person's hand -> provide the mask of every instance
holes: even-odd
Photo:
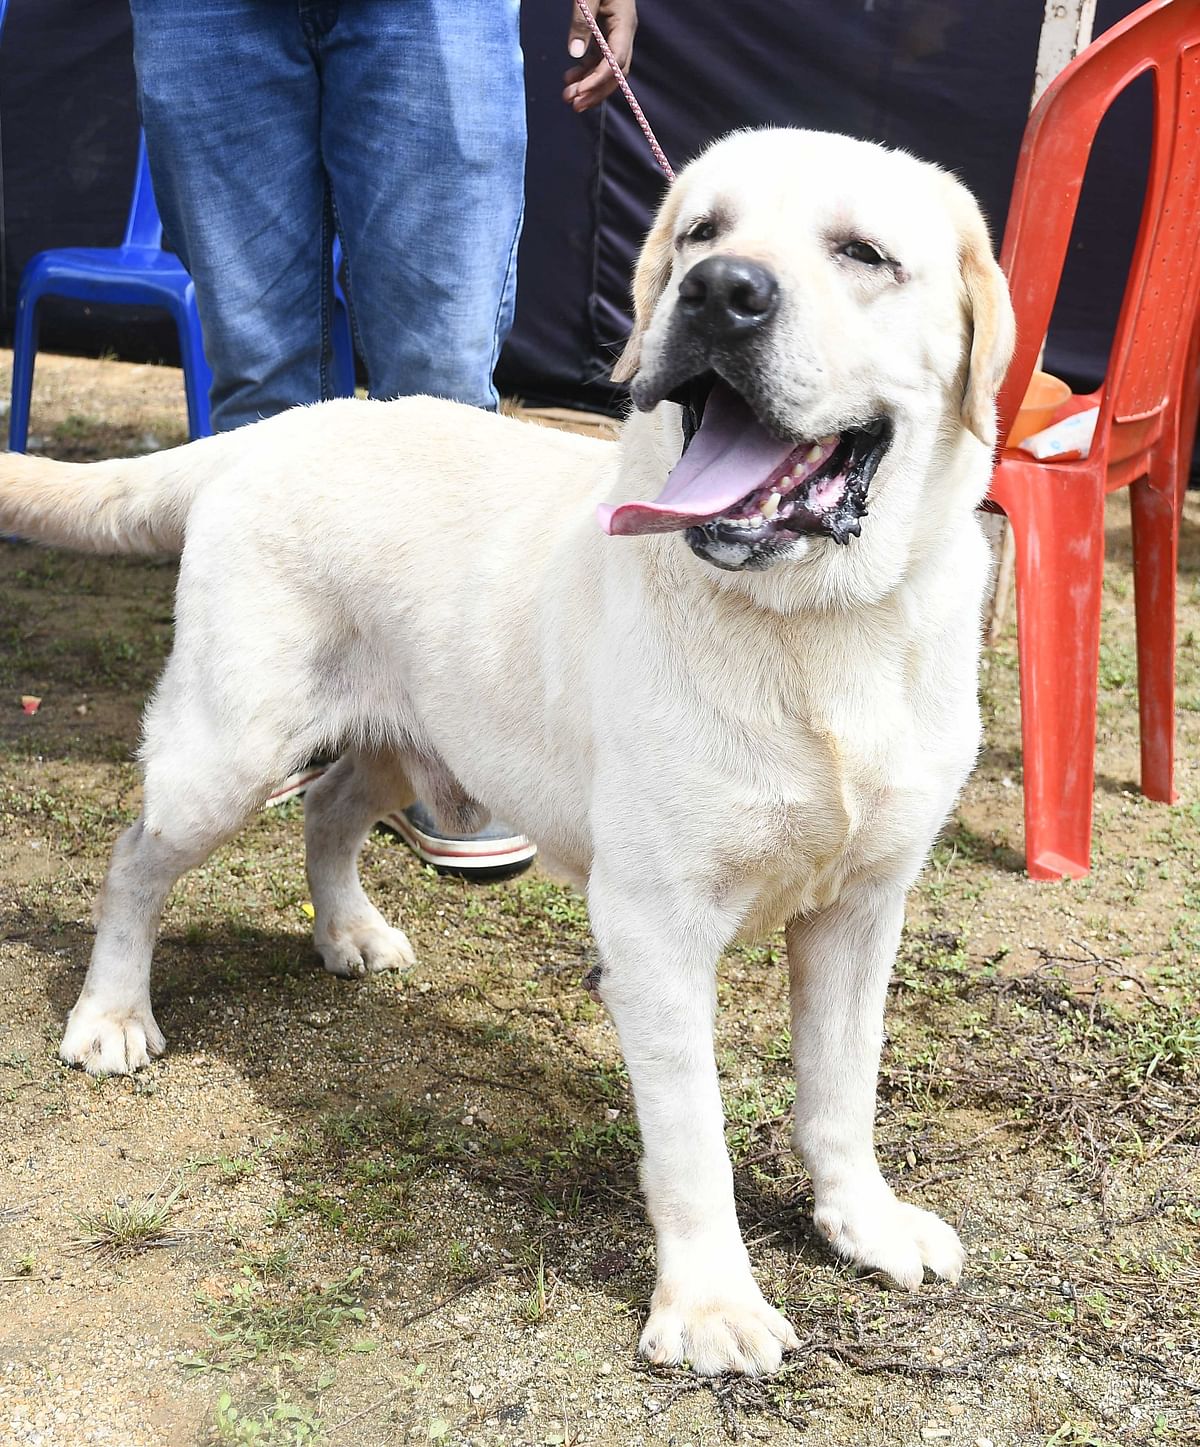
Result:
[[[595,43],[593,35],[577,5],[572,4],[573,16],[568,39],[568,52],[577,63],[564,74],[563,100],[577,112],[583,112],[597,105],[616,89],[617,83],[611,69]],[[623,71],[629,71],[637,22],[636,0],[592,0],[590,7],[609,46]]]

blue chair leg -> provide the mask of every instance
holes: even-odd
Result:
[[[189,436],[192,440],[212,434],[210,396],[212,377],[204,352],[202,332],[195,301],[194,287],[189,286],[176,315],[176,320],[187,402],[189,423]]]
[[[339,285],[335,290],[331,328],[331,336],[333,355],[333,379],[336,396],[353,397],[355,393],[356,376],[352,332],[346,304]]]
[[[35,359],[38,345],[37,305],[40,293],[35,286],[23,284],[19,290],[14,325],[11,404],[9,434],[9,451],[22,452],[26,449]],[[27,273],[26,282],[32,280]]]

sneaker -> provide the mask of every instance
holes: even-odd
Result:
[[[314,761],[290,776],[266,798],[264,807],[271,808],[282,804],[293,798],[304,794],[307,789],[324,775],[331,761]]]
[[[399,836],[423,862],[441,870],[472,876],[519,871],[529,866],[537,852],[536,846],[525,836],[514,832],[508,824],[494,820],[477,833],[469,835],[452,835],[441,832],[430,812],[418,801],[403,811],[389,814],[380,823]]]

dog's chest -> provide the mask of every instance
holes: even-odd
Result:
[[[748,932],[771,929],[797,914],[810,914],[831,906],[851,877],[901,877],[915,869],[958,786],[974,746],[968,731],[947,750],[944,714],[935,721],[925,715],[905,678],[843,672],[838,688],[796,697],[790,717],[780,716],[760,734],[725,836],[731,841],[729,865],[753,894]]]

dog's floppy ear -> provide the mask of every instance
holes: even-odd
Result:
[[[614,366],[611,374],[613,382],[626,383],[636,374],[640,362],[641,344],[655,307],[670,279],[674,251],[673,234],[679,207],[678,186],[672,186],[660,207],[657,217],[640,253],[633,280],[634,324],[624,350]]]
[[[996,400],[1016,343],[1015,319],[1005,276],[994,258],[988,229],[974,200],[957,182],[953,186],[959,235],[959,265],[970,337],[970,348],[961,406],[961,419],[971,432],[989,447],[996,446]]]

